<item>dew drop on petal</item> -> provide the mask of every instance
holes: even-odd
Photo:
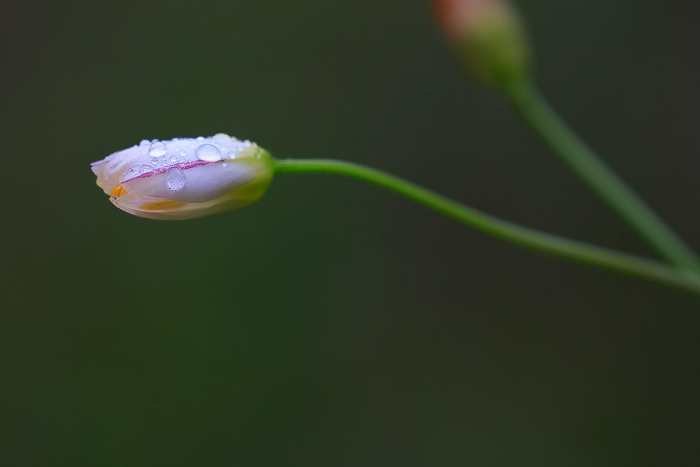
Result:
[[[230,159],[235,159],[237,157],[238,153],[237,151],[231,151],[227,154],[227,158]]]
[[[152,157],[157,157],[165,155],[167,153],[167,149],[166,144],[160,141],[154,141],[150,146],[149,151],[149,155]]]
[[[120,178],[120,182],[122,182],[135,177],[139,175],[140,173],[132,167],[124,171],[121,177]]]
[[[182,150],[179,152],[180,156],[186,156],[187,152],[183,150]]]
[[[135,165],[129,168],[124,172],[120,178],[120,183],[124,182],[142,175],[153,171],[153,167],[143,164],[145,165]]]
[[[165,174],[165,180],[167,187],[171,190],[176,191],[180,190],[185,186],[186,182],[186,178],[184,170],[175,167],[169,169]]]
[[[171,155],[169,159],[171,163],[173,163],[177,162],[177,156],[175,155]]]
[[[153,158],[151,161],[151,163],[155,166],[159,165],[158,164],[158,160],[157,158]]]
[[[223,159],[220,150],[216,146],[209,144],[203,144],[196,149],[195,154],[198,159],[205,161],[217,161]]]

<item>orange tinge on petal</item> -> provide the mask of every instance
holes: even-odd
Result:
[[[141,206],[141,209],[152,211],[173,209],[179,207],[186,205],[187,203],[185,202],[169,200],[165,200],[163,201],[154,202],[150,203],[147,203]]]
[[[124,188],[121,184],[111,190],[110,193],[111,196],[119,197],[125,194],[127,194],[127,192]]]

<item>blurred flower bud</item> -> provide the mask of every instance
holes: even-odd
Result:
[[[120,209],[137,216],[155,219],[188,219],[245,206],[257,201],[270,185],[274,171],[272,158],[268,152],[249,141],[240,141],[223,133],[207,138],[176,138],[168,141],[144,140],[138,145],[115,153],[102,160],[92,164],[92,169],[97,177],[97,184],[109,195],[112,203]]]
[[[529,75],[529,53],[527,39],[517,13],[507,0],[432,0],[435,11],[445,33],[455,45],[468,69],[485,83],[494,86],[507,93],[527,82]]]

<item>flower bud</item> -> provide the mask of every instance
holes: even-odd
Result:
[[[266,150],[249,141],[240,141],[223,133],[207,138],[176,138],[167,141],[143,140],[140,144],[113,154],[102,160],[92,164],[92,169],[97,177],[97,183],[119,209],[137,216],[155,219],[189,219],[248,205],[256,201],[264,194],[271,182],[274,171],[272,158]]]
[[[507,93],[526,83],[529,78],[530,59],[526,35],[516,12],[507,0],[433,0],[434,9],[445,33],[456,46],[461,57],[468,69],[486,84],[494,86]]]

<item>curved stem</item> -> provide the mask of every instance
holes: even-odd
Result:
[[[540,232],[496,218],[460,204],[450,199],[394,176],[378,170],[346,162],[326,160],[275,160],[275,173],[328,173],[352,177],[384,188],[413,200],[447,216],[496,237],[527,248],[566,259],[599,267],[620,273],[675,287],[700,295],[700,277],[682,272],[659,263],[630,255]]]
[[[577,137],[531,85],[527,85],[508,93],[515,108],[523,117],[570,167],[576,173],[633,229],[653,247],[660,256],[679,267],[700,274],[700,263],[694,253],[652,209],[630,188],[589,148]]]

